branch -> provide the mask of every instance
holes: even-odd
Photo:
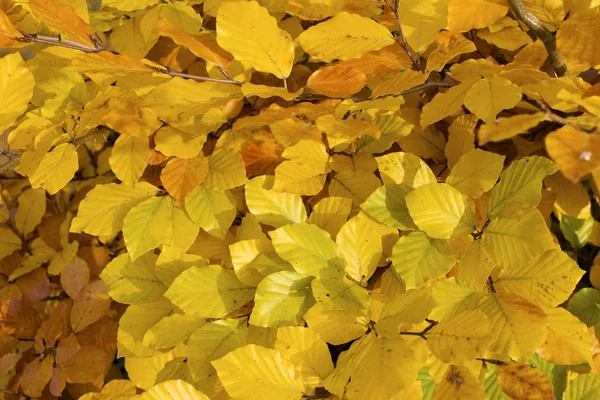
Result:
[[[427,319],[426,320],[430,325],[425,328],[420,332],[399,332],[400,335],[407,335],[418,336],[425,340],[427,340],[426,333],[434,327],[438,322],[433,320]]]
[[[97,47],[88,47],[70,40],[64,40],[57,36],[39,35],[33,35],[25,32],[21,32],[24,37],[10,37],[14,40],[26,43],[42,43],[71,49],[81,51],[87,53],[98,53],[102,51],[108,51],[114,54],[119,54],[116,52],[111,50],[103,49],[98,42]],[[153,68],[155,71],[175,77],[175,76],[200,81],[214,82],[230,84],[241,86],[242,83],[229,78],[225,70],[220,70],[228,79],[223,79],[207,77],[178,72],[166,67],[162,66],[162,68]]]
[[[399,4],[400,0],[394,0],[394,7],[387,1],[389,0],[384,0],[385,4],[390,8],[395,17],[398,29],[399,35],[394,35],[399,45],[404,49],[411,61],[413,65],[417,71],[422,71],[422,70],[415,58],[413,56],[410,50],[405,36],[401,24],[398,11],[399,9]],[[401,37],[399,42],[398,37]]]
[[[568,74],[567,66],[562,56],[557,50],[555,37],[552,32],[545,27],[541,22],[524,4],[522,0],[508,0],[512,10],[518,19],[522,21],[543,43],[549,56],[553,68],[557,76],[563,76]]]

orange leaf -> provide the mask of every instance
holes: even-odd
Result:
[[[71,326],[75,332],[79,332],[97,321],[109,311],[111,301],[107,291],[106,285],[100,279],[87,284],[79,293],[74,301],[70,316]]]
[[[113,355],[110,355],[98,348],[91,346],[83,346],[68,363],[64,367],[66,374],[67,382],[74,383],[84,383],[91,382],[99,378],[103,378],[105,370],[109,367],[113,359]]]
[[[0,358],[0,374],[5,374],[9,372],[16,364],[21,358],[22,354],[10,353],[8,353],[1,357]]]
[[[354,67],[363,72],[366,76],[379,75],[386,73],[395,72],[402,69],[408,69],[412,68],[412,63],[406,52],[395,43],[380,50],[368,52],[358,59],[340,62],[337,66],[342,67]]]
[[[420,72],[409,69],[398,73],[391,79],[383,82],[373,89],[372,98],[394,94],[398,95],[407,90],[423,83],[427,79],[427,75]]]
[[[69,5],[58,3],[51,0],[29,0],[29,5],[35,17],[45,24],[50,31],[57,33],[66,35],[70,39],[84,45],[95,47],[95,42],[91,39],[93,36],[93,32],[90,26],[78,16],[73,8]]]
[[[156,26],[157,32],[172,39],[176,43],[187,48],[198,57],[202,58],[217,65],[222,68],[227,67],[233,60],[233,56],[228,52],[219,47],[216,40],[211,34],[197,35],[191,35],[182,30],[168,20],[164,19],[159,19]]]
[[[14,47],[23,44],[19,41],[13,40],[13,38],[19,38],[23,36],[10,20],[8,16],[0,9],[0,48]]]
[[[74,334],[72,332],[67,338],[60,340],[56,348],[55,353],[55,360],[57,364],[61,366],[66,364],[81,348]]]
[[[325,67],[316,71],[308,78],[307,87],[312,89],[321,94],[331,97],[349,97],[358,92],[367,84],[367,77],[358,68],[335,65],[336,66]]]
[[[20,383],[21,389],[26,395],[37,398],[41,397],[42,391],[51,378],[53,371],[53,361],[52,357],[47,356],[42,360],[39,358],[35,359],[24,367]]]
[[[108,317],[103,317],[98,322],[77,333],[77,340],[81,346],[90,345],[102,349],[108,354],[113,354],[117,346],[117,323]]]
[[[499,383],[504,392],[514,399],[554,399],[553,387],[545,373],[541,370],[532,365],[526,365],[513,362],[505,366],[496,366],[496,372]]]
[[[86,286],[90,279],[90,271],[86,263],[83,259],[76,257],[73,261],[64,268],[60,276],[60,281],[64,291],[73,299],[75,299],[82,288]]]
[[[574,183],[578,182],[584,177],[590,173],[600,165],[600,136],[585,133],[570,126],[563,126],[563,127],[550,133],[545,139],[546,149],[551,159],[553,159],[566,177]]]
[[[205,179],[208,173],[208,163],[207,159],[203,154],[189,159],[175,158],[169,161],[161,173],[161,181],[166,190],[176,199],[181,201],[195,188],[201,184]]]
[[[29,302],[18,299],[10,299],[0,301],[0,330],[5,333],[20,339],[32,339],[35,335],[40,323],[40,317],[38,311],[33,308]]]
[[[45,269],[43,268],[38,268],[33,271],[18,278],[15,283],[19,288],[25,299],[32,303],[47,298],[51,293],[51,284]]]
[[[98,53],[84,53],[74,59],[71,66],[76,72],[85,73],[105,73],[110,74],[136,72],[151,72],[155,71],[145,64],[126,55],[115,54],[108,51],[103,51]]]
[[[41,350],[48,346],[51,347],[60,339],[67,337],[71,332],[69,318],[71,311],[71,300],[59,303],[49,314],[48,317],[41,325],[35,336],[36,342],[36,349]]]

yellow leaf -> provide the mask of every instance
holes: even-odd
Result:
[[[269,14],[268,10],[254,1],[244,2],[226,2],[219,9],[217,15],[217,41],[220,46],[234,55],[237,60],[250,63],[257,71],[271,73],[281,79],[287,78],[291,71],[294,59],[294,48],[292,39],[288,32],[281,30],[277,25],[276,19]]]
[[[344,261],[340,257],[338,247],[335,242],[331,239],[328,233],[313,225],[305,223],[297,223],[283,226],[269,233],[273,241],[273,245],[279,256],[291,264],[297,272],[305,275],[309,275],[321,278],[341,278],[344,274]]]
[[[199,227],[189,219],[184,210],[177,206],[170,196],[153,197],[138,204],[129,211],[123,221],[123,234],[125,243],[132,261],[134,261],[147,252],[163,244],[185,251],[191,246],[198,234]]]
[[[444,93],[439,93],[429,102],[424,107],[420,119],[421,128],[425,128],[432,124],[445,118],[450,115],[463,105],[465,98],[467,92],[476,81],[472,78],[471,80],[465,81],[449,89]]]
[[[429,315],[430,319],[440,320],[444,321],[449,318],[452,318],[474,309],[477,305],[482,296],[478,291],[469,287],[461,281],[454,277],[442,280],[436,282],[432,290],[433,299],[435,300],[436,305]]]
[[[420,367],[411,348],[403,338],[388,338],[378,337],[372,343],[366,354],[360,361],[356,369],[351,375],[351,379],[346,390],[346,394],[349,400],[354,400],[370,398],[381,399],[390,399],[401,390],[414,382]]]
[[[462,254],[458,268],[459,269],[458,278],[467,285],[473,289],[478,291],[482,291],[487,280],[495,264],[482,246],[482,240],[477,240],[472,243]]]
[[[337,59],[344,61],[358,58],[369,51],[378,50],[394,42],[392,35],[385,27],[366,17],[342,11],[332,18],[311,27],[301,34],[296,40],[305,52],[318,59],[325,62],[330,62]]]
[[[535,208],[541,199],[541,187],[542,181],[547,175],[551,175],[557,171],[556,165],[551,161],[544,157],[532,156],[515,161],[501,174],[500,181],[493,189],[487,204],[487,214],[488,218],[493,218],[497,216],[514,217],[525,211]]]
[[[490,350],[510,357],[519,362],[524,362],[543,344],[548,332],[547,323],[547,315],[542,309],[528,302],[521,297],[512,293],[489,295],[481,301],[478,307],[488,318],[490,322],[491,345]]]
[[[391,301],[387,302],[382,309],[380,317],[375,327],[378,334],[385,337],[393,338],[398,337],[398,332],[407,330],[405,325],[411,325],[418,324],[424,321],[435,306],[435,302],[432,296],[431,288],[422,286],[416,289],[408,290],[407,292],[396,294]]]
[[[556,307],[567,300],[584,273],[570,257],[559,249],[549,249],[522,267],[515,269],[502,269],[498,278],[494,283],[496,289],[517,294],[534,304],[545,308]]]
[[[116,9],[122,11],[133,11],[146,8],[146,7],[150,7],[160,2],[157,0],[103,0],[102,5],[108,7]]]
[[[468,60],[452,65],[450,70],[454,78],[462,82],[472,81],[478,78],[492,78],[499,74],[503,69],[505,67],[496,63],[485,59],[468,59]]]
[[[554,209],[560,213],[565,214],[574,218],[585,219],[589,217],[591,212],[591,204],[589,195],[586,189],[582,183],[571,183],[560,171],[555,174],[548,176],[544,179],[544,184],[549,191],[556,194],[556,199],[554,203]]]
[[[538,124],[546,119],[546,114],[541,112],[540,113],[515,115],[510,117],[502,117],[497,119],[493,122],[484,124],[478,129],[478,141],[479,145],[484,145],[490,142],[497,142],[511,138],[517,135],[527,133],[529,129],[536,127]]]
[[[502,171],[505,157],[491,152],[487,152],[479,149],[475,149],[461,156],[449,175],[446,180],[446,183],[452,186],[470,198],[475,199],[481,197],[481,195],[491,189],[495,184]]]
[[[587,13],[579,13],[569,18],[561,24],[556,36],[556,44],[558,50],[568,63],[583,64],[596,69],[600,63],[600,49],[598,41],[596,39],[600,33],[598,24],[595,23],[598,15],[596,11]]]
[[[0,107],[3,111],[0,117],[0,130],[2,132],[11,126],[22,113],[26,111],[27,106],[33,95],[35,83],[34,76],[25,65],[20,53],[14,53],[4,56],[0,61],[0,87],[1,91],[0,100]]]
[[[518,86],[511,83],[508,79],[501,77],[485,78],[472,85],[465,95],[464,102],[466,107],[487,123],[493,123],[498,113],[503,110],[513,108],[522,98],[521,90]]]
[[[220,358],[224,356],[228,353],[238,348],[246,345],[246,338],[248,334],[248,326],[245,320],[227,319],[223,319],[206,324],[192,333],[188,341],[188,360],[190,372],[194,380],[207,379],[216,372],[210,362]]]
[[[546,250],[555,247],[552,237],[541,214],[537,209],[526,212],[515,218],[506,218],[500,217],[492,220],[486,228],[482,237],[482,245],[484,249],[499,266],[508,269],[519,268],[523,266],[531,259],[539,255]]]
[[[208,174],[204,182],[205,186],[210,189],[220,191],[234,188],[243,185],[247,182],[245,166],[242,157],[240,153],[232,149],[225,149],[223,150],[217,150],[208,157]]]
[[[380,187],[372,193],[366,201],[360,205],[362,210],[380,222],[390,227],[405,230],[415,230],[418,229],[409,213],[405,198],[407,194],[411,192],[413,188],[404,184],[396,184],[392,183]]]
[[[366,285],[368,279],[372,276],[376,269],[383,250],[380,237],[367,219],[363,218],[353,217],[342,226],[336,238],[337,243],[341,257],[345,260],[346,267],[346,271],[349,277],[357,282],[362,286]]]
[[[49,153],[44,156],[38,166],[29,176],[30,183],[34,189],[39,188],[45,189],[50,194],[54,194],[67,185],[79,168],[78,157],[75,146],[69,143],[64,143],[57,146]]]
[[[380,180],[374,174],[360,170],[350,171],[352,170],[347,170],[338,173],[333,176],[329,188],[329,195],[334,196],[351,198],[353,202],[353,209],[357,209],[368,197],[375,190],[381,185]]]
[[[375,158],[376,159],[381,177],[384,184],[396,183],[397,184],[404,184],[414,188],[438,181],[435,176],[427,164],[423,160],[411,153],[396,152]]]
[[[324,185],[327,174],[330,170],[328,165],[329,157],[327,149],[323,143],[310,140],[300,140],[296,145],[286,148],[281,156],[289,160],[279,164],[275,170],[275,181],[272,189],[277,192],[285,192],[300,195],[315,195],[320,192]]]
[[[325,341],[334,345],[340,345],[349,342],[362,336],[367,330],[369,326],[369,319],[363,311],[359,310],[354,311],[338,310],[324,310],[321,305],[318,303],[308,310],[304,316],[309,328],[313,330]]]
[[[185,199],[185,206],[189,216],[193,221],[208,233],[224,240],[228,230],[236,216],[237,210],[234,202],[228,192],[224,191],[222,192],[209,189],[204,185],[200,185],[193,190]]]
[[[591,135],[585,132],[576,129],[570,126],[565,126],[552,132],[545,138],[546,149],[549,155],[556,163],[564,175],[570,180],[575,183],[579,182],[581,179],[600,166],[600,138],[595,135]]]
[[[464,32],[473,29],[480,29],[486,27],[507,14],[508,7],[501,2],[490,0],[449,0],[448,9],[448,29],[452,32]]]
[[[245,186],[245,195],[248,208],[258,219],[260,222],[271,226],[278,227],[291,223],[298,223],[306,221],[307,217],[305,208],[301,196],[288,193],[281,193],[273,191],[274,176],[260,176],[252,179]]]
[[[308,20],[319,21],[335,15],[343,9],[346,2],[345,0],[298,0],[294,1],[285,1],[276,5],[284,12],[296,16],[303,20]]]
[[[276,87],[263,85],[259,85],[250,83],[244,83],[241,88],[243,95],[247,97],[255,96],[266,99],[273,97],[279,97],[283,99],[288,101],[292,101],[302,93],[303,89],[301,89],[291,94],[286,88],[280,87]]]
[[[272,327],[295,326],[299,324],[306,311],[314,304],[314,300],[311,294],[311,288],[310,283],[313,278],[291,271],[279,271],[271,274],[261,281],[256,289],[256,292],[254,300],[255,304],[250,317],[249,321],[252,325],[266,327]]]
[[[19,237],[11,228],[3,224],[4,225],[0,225],[0,260],[10,255],[16,250],[21,249],[22,245],[21,239]]]
[[[53,32],[66,35],[71,40],[89,47],[95,48],[94,35],[90,26],[77,15],[74,9],[70,5],[58,3],[51,0],[29,0],[29,6],[33,14],[48,27],[49,30]]]
[[[437,47],[432,51],[427,59],[426,73],[433,71],[441,71],[447,63],[459,55],[472,52],[476,50],[476,47],[474,43],[461,34],[453,33],[443,30],[436,35]]]
[[[83,231],[92,235],[110,235],[115,234],[121,230],[124,218],[131,208],[152,196],[159,190],[157,188],[145,182],[141,182],[134,188],[117,184],[98,185],[88,193],[86,197],[80,204],[78,214],[73,220],[71,224],[70,232],[79,232]]]
[[[359,286],[348,279],[345,278],[341,280],[335,279],[314,279],[311,283],[313,294],[316,300],[324,310],[344,310],[349,311],[362,310],[366,310],[369,304],[369,296],[367,290]]]
[[[170,380],[159,383],[152,387],[139,396],[141,400],[160,400],[164,399],[181,400],[209,400],[209,397],[195,389],[193,385],[180,379],[175,380]]]
[[[329,233],[332,238],[335,238],[341,228],[347,220],[351,210],[352,203],[351,199],[340,197],[334,197],[330,196],[320,200],[314,207],[307,222],[316,226]]]
[[[221,358],[212,362],[225,389],[232,399],[265,400],[298,400],[302,398],[305,386],[293,364],[289,361],[278,351],[251,344],[233,351]]]
[[[364,73],[367,77],[375,75],[379,75],[384,73],[395,72],[402,69],[408,69],[412,68],[412,63],[404,50],[395,43],[385,47],[380,50],[367,52],[362,57],[347,61],[340,62],[335,66],[344,67],[353,67]]]
[[[174,281],[165,294],[166,298],[186,313],[205,318],[220,318],[240,308],[254,297],[254,288],[243,285],[236,278],[234,272],[217,265],[211,265],[203,267],[193,266],[181,273]]]
[[[419,85],[426,81],[427,75],[417,71],[411,70],[405,70],[394,75],[392,79],[384,81],[375,87],[372,92],[371,97],[375,98],[388,95],[399,95],[404,91]]]
[[[156,29],[160,34],[169,37],[176,43],[187,48],[198,57],[215,64],[223,68],[227,67],[234,58],[230,54],[219,47],[215,38],[210,34],[196,35],[192,35],[186,32],[169,20],[161,18],[157,21]]]
[[[367,78],[363,72],[356,68],[351,66],[345,66],[340,64],[321,68],[314,72],[308,79],[306,87],[326,96],[331,97],[349,97],[358,92],[367,84]]]
[[[432,400],[473,400],[485,398],[486,394],[480,381],[467,367],[451,365],[446,372],[438,385],[436,385],[435,392]]]
[[[444,150],[447,160],[449,169],[452,170],[462,155],[467,153],[475,148],[475,137],[474,133],[478,118],[472,114],[466,114],[460,116],[454,120],[448,128],[449,135],[448,137],[448,141]]]
[[[322,380],[326,378],[334,369],[329,350],[326,343],[310,328],[302,327],[285,327],[277,330],[277,335],[274,345],[274,349],[281,352],[282,355],[296,365],[301,375],[306,379],[316,377]]]
[[[564,2],[560,0],[524,0],[523,3],[549,30],[554,31],[561,25],[565,17],[565,11]]]
[[[147,165],[150,154],[149,141],[147,137],[138,137],[122,135],[121,134],[113,146],[109,161],[111,168],[117,177],[125,184],[134,187],[142,175]]]
[[[177,200],[181,201],[185,199],[187,195],[200,185],[204,180],[208,174],[209,167],[207,158],[203,154],[195,157],[187,159],[174,158],[168,162],[161,172],[161,181],[166,190]]]
[[[164,317],[157,322],[145,332],[143,340],[144,345],[156,350],[169,349],[188,339],[193,332],[206,324],[206,320],[182,313],[174,313]]]
[[[572,365],[586,363],[593,365],[592,356],[592,339],[589,331],[586,325],[568,311],[562,308],[555,308],[551,309],[547,309],[549,332],[545,342],[540,348],[539,353],[546,361],[556,364],[567,365]]]
[[[489,333],[490,325],[486,316],[480,310],[469,310],[462,313],[444,319],[427,332],[427,344],[432,353],[442,362],[460,364],[483,356],[489,347],[490,341]]]
[[[9,18],[4,12],[5,11],[0,10],[0,46],[3,48],[14,47],[22,45],[22,42],[12,39],[23,37],[20,31],[14,26],[12,22]]]
[[[147,65],[124,54],[117,54],[107,51],[102,51],[98,53],[85,53],[80,55],[72,61],[71,66],[75,72],[86,74],[94,81],[104,86],[114,81],[115,77],[122,76],[132,73],[153,73],[154,71]]]
[[[448,0],[430,0],[425,2],[420,0],[404,0],[404,2],[398,11],[399,16],[405,36],[410,47],[419,53],[423,53],[435,40],[436,36],[440,30],[446,28],[448,15]],[[394,20],[393,30],[397,28]]]
[[[456,254],[457,250],[451,241],[430,238],[422,232],[413,232],[406,236],[402,236],[394,246],[392,258],[392,266],[395,272],[400,275],[406,284],[406,288],[415,288],[429,281],[437,278],[447,273],[453,266],[457,260]]]
[[[473,202],[453,187],[445,183],[431,183],[415,189],[406,195],[406,204],[414,223],[430,237],[440,239],[449,239],[468,235],[476,229],[476,223]]]
[[[22,192],[18,199],[18,208],[14,216],[14,227],[25,237],[31,233],[42,220],[43,217],[46,212],[46,193],[42,190],[30,189]]]

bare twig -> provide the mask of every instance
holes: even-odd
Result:
[[[407,335],[418,336],[425,340],[427,340],[426,333],[434,327],[438,322],[433,320],[427,319],[426,320],[430,325],[425,328],[420,332],[399,332],[400,335]]]
[[[401,25],[399,14],[399,6],[400,0],[394,0],[394,6],[388,0],[384,0],[385,4],[389,7],[393,14],[396,20],[399,35],[394,35],[398,44],[404,49],[411,61],[415,69],[419,71],[423,71],[422,70],[419,64],[412,54],[409,47]]]
[[[545,27],[542,23],[524,4],[522,0],[508,0],[512,10],[518,19],[522,21],[543,43],[549,56],[551,64],[557,76],[563,76],[568,74],[567,66],[562,56],[557,50],[555,37],[552,32]]]
[[[178,72],[170,69],[166,69],[163,71],[159,71],[169,75],[175,77],[175,76],[194,80],[212,82],[232,84],[239,86],[243,85],[241,82],[231,79],[223,79],[207,77]]]
[[[14,395],[24,397],[26,397],[31,398],[23,393],[13,391],[4,389],[0,389],[0,393],[5,394]]]

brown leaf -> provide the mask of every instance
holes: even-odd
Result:
[[[60,280],[62,286],[64,290],[72,299],[76,298],[81,290],[90,280],[90,271],[84,259],[77,257],[61,271]]]
[[[504,392],[512,398],[517,400],[538,399],[554,399],[554,393],[552,385],[545,373],[533,365],[526,365],[513,362],[505,366],[496,366],[496,373],[500,386]]]
[[[36,348],[38,351],[42,351],[47,347],[53,347],[59,339],[66,338],[71,333],[71,329],[69,321],[69,317],[71,312],[72,302],[70,300],[59,303],[50,313],[48,317],[41,325],[35,336]]]
[[[9,353],[1,357],[0,358],[0,374],[5,374],[9,372],[16,364],[21,358],[23,354]]]
[[[108,354],[113,354],[117,346],[117,335],[118,327],[116,322],[107,317],[103,317],[97,322],[89,326],[85,329],[77,333],[77,339],[80,345],[83,346],[90,345],[102,349]]]
[[[47,356],[41,360],[37,358],[24,367],[20,382],[21,390],[27,395],[35,398],[40,397],[44,388],[51,378],[52,377],[53,369],[52,365],[53,363],[52,357]]]
[[[64,367],[67,378],[67,382],[74,383],[82,383],[91,382],[99,377],[103,377],[105,371],[110,365],[112,361],[112,356],[100,349],[92,346],[83,346],[75,355]]]
[[[106,286],[102,280],[97,280],[87,284],[79,293],[74,301],[70,316],[71,326],[75,332],[79,332],[97,321],[109,311],[111,300],[108,294]]]
[[[67,338],[60,340],[56,348],[55,353],[55,358],[56,364],[62,366],[68,363],[68,361],[82,348],[78,342],[74,334],[70,334]]]
[[[29,302],[18,299],[0,300],[0,330],[5,333],[20,339],[31,339],[35,336],[41,321],[39,314],[31,305]]]
[[[65,388],[66,384],[66,374],[62,368],[54,368],[53,371],[52,377],[50,381],[49,388],[50,393],[55,396],[60,397]]]
[[[18,278],[15,283],[19,288],[25,299],[32,303],[47,298],[51,293],[51,284],[45,269],[43,268],[38,268],[33,271]]]

